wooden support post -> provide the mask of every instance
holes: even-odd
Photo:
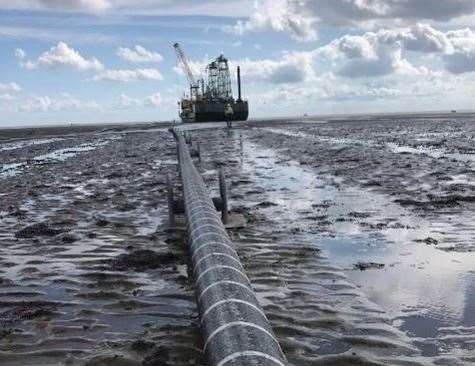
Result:
[[[228,222],[228,207],[227,190],[225,178],[222,168],[220,168],[219,173],[219,180],[220,194],[222,202],[222,218],[223,224],[227,224]]]
[[[187,132],[185,132],[185,140],[186,144],[191,145],[192,141],[191,135]]]
[[[174,198],[173,185],[172,180],[170,174],[168,174],[167,177],[167,190],[168,208],[169,226],[171,227],[175,227],[174,203]]]

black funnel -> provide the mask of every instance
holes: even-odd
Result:
[[[237,73],[238,89],[238,101],[239,101],[243,100],[241,98],[241,79],[240,70],[240,66],[238,66],[237,69]]]

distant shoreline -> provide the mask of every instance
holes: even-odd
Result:
[[[88,133],[100,133],[130,131],[136,129],[143,130],[159,128],[166,128],[173,125],[173,121],[162,121],[160,122],[134,122],[112,123],[77,123],[30,126],[18,126],[0,127],[0,141],[4,140],[64,135]],[[443,118],[457,119],[471,117],[475,118],[475,111],[469,111],[468,110],[455,112],[449,111],[414,112],[386,113],[375,113],[365,114],[361,113],[347,114],[330,114],[299,116],[288,116],[268,118],[255,118],[248,121],[249,126],[262,123],[282,122],[295,123],[327,123],[346,122],[379,119],[386,117],[397,120],[406,119]]]
[[[61,125],[28,126],[29,127],[24,126],[0,128],[0,141],[5,140],[14,139],[41,138],[49,136],[86,134],[91,133],[110,133],[134,130],[135,129],[146,130],[160,128],[168,128],[174,124],[171,122],[159,122],[145,123],[142,122],[138,123],[116,123],[94,124],[65,124]]]

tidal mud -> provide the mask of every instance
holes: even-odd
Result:
[[[175,155],[175,144],[169,132],[156,130],[153,134],[136,132],[46,139],[36,143],[7,144],[0,152],[2,164],[22,164],[15,174],[0,174],[0,296],[0,365],[140,365],[147,360],[146,364],[179,365],[201,364],[200,342],[193,288],[187,272],[186,248],[183,236],[166,232],[166,176],[168,172],[176,173],[176,165],[169,162]]]
[[[473,121],[421,119],[415,121],[408,119],[303,123],[255,123],[252,127],[226,131],[218,128],[189,132],[194,142],[199,141],[203,160],[196,163],[213,195],[218,197],[218,172],[221,167],[227,177],[232,210],[245,215],[247,226],[229,231],[254,288],[291,365],[469,365],[475,363],[475,275],[473,211],[474,203]],[[0,174],[0,365],[203,365],[199,325],[184,233],[167,231],[166,175],[171,173],[177,185],[176,147],[171,134],[161,129],[141,131],[138,126],[131,134],[120,131],[86,135],[43,136],[41,143],[10,141],[0,152],[1,166],[20,164],[13,174]]]
[[[286,216],[293,227],[290,232],[299,234],[317,245],[323,257],[342,271],[349,282],[387,318],[387,323],[407,337],[405,341],[417,349],[415,353],[390,360],[381,357],[377,352],[368,354],[368,361],[386,364],[411,364],[464,365],[473,363],[475,307],[474,276],[475,258],[473,253],[475,236],[473,216],[475,206],[472,199],[474,166],[472,146],[475,121],[444,121],[427,119],[418,121],[386,121],[327,123],[311,126],[268,126],[243,132],[244,167],[247,156],[255,161],[249,171],[258,171],[259,184],[269,195],[265,198],[280,205],[266,210],[282,229]],[[396,141],[399,146],[409,145],[431,150],[433,154],[401,153],[390,147]],[[421,205],[405,204],[404,199],[425,203]],[[446,148],[436,154],[434,150],[440,148],[442,138]]]

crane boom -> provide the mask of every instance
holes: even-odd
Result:
[[[179,60],[180,61],[189,81],[192,88],[197,88],[198,86],[192,71],[185,54],[181,47],[179,43],[175,43],[174,46],[175,51]]]

